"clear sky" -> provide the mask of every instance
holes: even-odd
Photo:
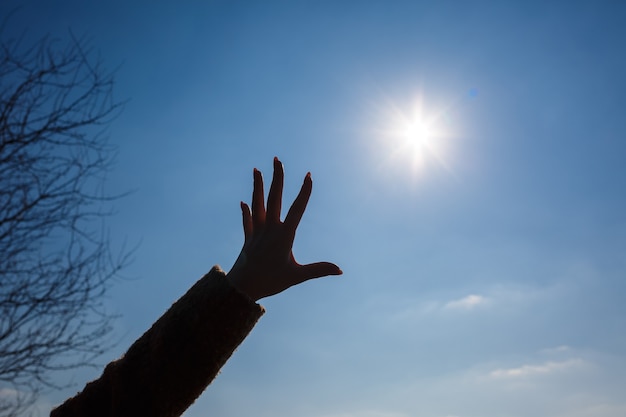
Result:
[[[109,69],[117,68],[116,97],[130,100],[121,116],[111,125],[111,140],[119,146],[119,161],[108,182],[110,192],[136,190],[115,204],[118,213],[109,223],[114,244],[141,242],[134,261],[110,294],[109,305],[121,315],[115,332],[121,343],[100,361],[114,360],[214,263],[230,269],[243,243],[239,202],[251,198],[253,166],[270,178],[273,155],[285,164],[285,206],[293,200],[307,170],[313,174],[313,195],[298,232],[294,252],[300,262],[327,260],[339,264],[345,275],[314,281],[262,301],[266,314],[212,384],[184,416],[415,417],[613,417],[626,415],[626,29],[626,3],[619,1],[185,1],[2,1],[2,15],[18,4],[23,5],[10,21],[9,32],[27,31],[28,36],[87,34]],[[40,403],[44,413],[100,374],[101,368],[58,377],[76,381],[72,389],[47,393]]]

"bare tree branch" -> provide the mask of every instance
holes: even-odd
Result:
[[[114,73],[107,73],[86,40],[71,35],[67,44],[46,36],[34,45],[25,45],[22,39],[0,40],[0,417],[16,416],[34,402],[43,388],[56,386],[50,373],[89,364],[108,347],[104,341],[111,330],[112,316],[103,308],[103,297],[119,270],[127,264],[130,252],[123,250],[119,256],[113,256],[103,222],[112,213],[108,203],[118,197],[104,194],[102,184],[115,159],[117,149],[108,142],[105,129],[121,111],[123,104],[113,99]]]

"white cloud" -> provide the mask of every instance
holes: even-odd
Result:
[[[481,295],[471,294],[462,298],[446,302],[432,300],[430,301],[415,301],[411,306],[409,302],[405,302],[408,306],[402,309],[388,309],[392,311],[389,317],[394,321],[401,321],[414,320],[430,316],[436,314],[448,311],[468,311],[484,307],[492,303],[492,299]]]
[[[504,314],[513,314],[520,315],[528,312],[529,308],[548,305],[558,299],[566,296],[571,298],[572,286],[560,283],[549,286],[507,285],[498,285],[488,288],[483,288],[480,293],[472,293],[456,299],[442,299],[440,294],[434,297],[407,298],[379,299],[375,301],[377,311],[385,311],[392,320],[397,321],[416,320],[428,317],[434,314],[447,313],[475,312],[487,308],[495,310]],[[557,346],[549,353],[564,353],[568,346]]]
[[[19,396],[20,392],[14,389],[6,388],[2,387],[4,388],[0,388],[0,399],[11,398],[15,398]]]
[[[561,345],[555,347],[543,349],[542,348],[541,353],[546,354],[557,354],[570,351],[572,347],[565,345]]]
[[[43,399],[41,398],[37,398],[33,393],[6,387],[0,387],[0,406],[6,406],[8,411],[13,406],[20,404],[29,404],[33,400],[35,401],[21,410],[23,415],[48,415],[53,406]]]
[[[353,412],[326,414],[322,417],[408,417],[408,415],[403,413],[398,413],[386,411],[370,410],[362,410]]]
[[[563,414],[559,414],[559,417],[605,417],[626,416],[626,404],[607,403],[603,403],[570,410]]]
[[[580,367],[584,364],[584,360],[577,358],[559,362],[550,361],[540,365],[525,365],[515,368],[507,368],[497,369],[488,374],[493,378],[515,378],[526,377],[535,375],[548,374]]]
[[[479,306],[483,306],[488,303],[488,299],[480,295],[471,294],[461,299],[450,301],[444,305],[444,309],[449,310],[470,310],[475,308]]]

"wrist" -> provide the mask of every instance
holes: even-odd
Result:
[[[254,281],[252,274],[247,267],[247,261],[245,252],[242,251],[231,269],[226,276],[233,287],[248,298],[256,302],[260,297],[255,292],[252,284]]]

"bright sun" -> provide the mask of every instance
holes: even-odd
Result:
[[[428,109],[424,106],[423,99],[419,99],[411,106],[406,106],[405,110],[395,105],[388,106],[384,111],[383,120],[381,120],[382,129],[377,129],[379,135],[385,149],[387,149],[385,163],[397,169],[402,166],[408,166],[416,176],[423,174],[427,167],[435,165],[450,170],[445,158],[447,141],[450,135],[443,123],[445,112]]]
[[[415,152],[422,152],[424,147],[428,147],[431,134],[431,126],[423,120],[417,119],[410,122],[408,122],[404,128],[402,134],[407,146],[411,148]]]

